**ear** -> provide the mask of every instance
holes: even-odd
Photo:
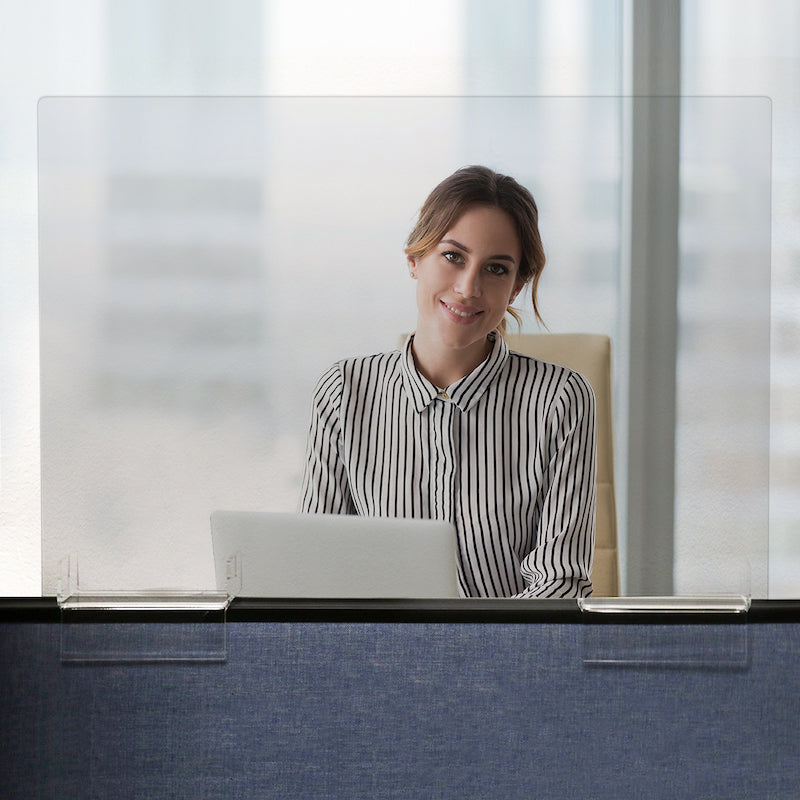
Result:
[[[416,263],[416,259],[411,256],[407,256],[407,261],[409,273],[412,279],[416,279],[417,277],[416,271],[417,267]]]

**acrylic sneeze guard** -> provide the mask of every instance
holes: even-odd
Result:
[[[550,330],[607,333],[613,340],[619,380],[627,357],[623,259],[624,188],[630,177],[625,121],[633,102],[656,104],[681,123],[674,589],[681,596],[767,597],[768,544],[769,336],[771,109],[766,98],[474,97],[46,97],[39,104],[39,209],[43,593],[65,597],[134,595],[198,597],[225,605],[215,585],[208,517],[217,508],[293,510],[301,478],[310,395],[317,377],[338,358],[390,349],[416,319],[413,287],[408,282],[403,245],[421,204],[433,185],[462,165],[480,163],[516,176],[537,198],[548,263],[538,292]],[[77,593],[63,587],[77,566],[81,576]],[[537,330],[529,313],[522,330]]]

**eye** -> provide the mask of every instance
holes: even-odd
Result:
[[[459,264],[463,262],[463,257],[461,253],[454,251],[444,251],[442,254],[444,258],[450,262],[455,264]]]
[[[487,265],[486,269],[492,274],[500,276],[508,274],[508,268],[502,264],[498,263],[491,263]]]

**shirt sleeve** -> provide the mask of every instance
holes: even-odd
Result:
[[[571,372],[553,406],[549,416],[547,434],[550,458],[546,472],[546,479],[540,490],[541,511],[534,549],[521,561],[521,572],[528,586],[518,597],[559,598],[587,597],[592,594],[591,573],[594,549],[596,490],[596,419],[594,394],[587,380],[578,373]]]
[[[340,412],[343,382],[339,365],[334,365],[321,376],[313,392],[303,480],[298,503],[298,512],[306,513],[356,514],[349,486],[346,466],[341,458],[342,438]]]

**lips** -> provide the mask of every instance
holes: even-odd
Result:
[[[443,308],[450,318],[459,323],[469,323],[477,319],[483,313],[481,310],[455,303],[449,303],[444,301],[440,301]]]

